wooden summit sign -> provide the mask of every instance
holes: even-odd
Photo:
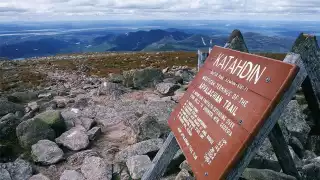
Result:
[[[272,112],[279,101],[281,97],[290,85],[298,71],[298,66],[263,57],[215,46],[211,52],[205,63],[190,85],[186,93],[182,98],[168,120],[169,125],[195,175],[198,180],[207,179],[224,179],[227,174],[239,160],[245,149],[259,131],[264,122]]]

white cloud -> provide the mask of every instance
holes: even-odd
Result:
[[[7,0],[0,0],[0,20],[62,20],[83,18],[88,19],[241,19],[281,19],[300,18],[296,20],[305,20],[317,19],[320,15],[320,0],[228,0],[12,0],[8,2]]]

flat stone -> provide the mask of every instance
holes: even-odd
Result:
[[[24,112],[24,107],[22,105],[16,104],[12,102],[8,101],[0,100],[0,116],[3,116],[10,113],[15,113],[16,111],[20,111]]]
[[[59,137],[55,139],[56,143],[60,144],[66,147],[71,150],[77,151],[83,149],[85,149],[89,144],[89,139],[84,129],[81,129],[77,127],[75,127],[64,133]]]
[[[127,147],[127,148],[124,149],[117,154],[116,154],[115,158],[115,162],[126,162],[128,158],[129,158],[136,155],[144,155],[150,152],[154,152],[159,150],[162,146],[163,144],[163,140],[159,138],[160,139],[152,139],[140,142]]]
[[[112,166],[107,164],[106,163],[102,158],[92,156],[90,157],[86,157],[81,167],[81,171],[87,180],[111,180],[112,178]]]
[[[173,95],[176,90],[180,88],[180,86],[176,84],[172,83],[160,83],[156,85],[156,90],[163,95]]]
[[[64,155],[63,151],[59,148],[57,144],[51,141],[47,140],[41,140],[36,144],[32,145],[32,152],[31,150],[32,157],[35,162],[38,162],[45,165],[49,165],[54,164],[58,162],[63,159],[63,155]]]
[[[80,173],[74,170],[65,170],[62,174],[60,178],[60,180],[85,180],[85,177]]]
[[[139,155],[131,157],[127,160],[126,164],[130,173],[131,177],[134,179],[141,179],[145,172],[147,172],[152,166],[153,165],[150,159],[147,155]]]

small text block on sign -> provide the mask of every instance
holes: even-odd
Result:
[[[244,149],[247,146],[258,131],[265,119],[269,116],[282,95],[291,83],[298,71],[298,67],[294,65],[263,57],[215,46],[200,70],[168,120],[169,125],[174,134],[190,165],[198,180],[207,179],[213,180],[218,179],[222,179],[233,166],[241,156]]]

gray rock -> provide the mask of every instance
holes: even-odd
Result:
[[[320,163],[316,162],[314,163],[312,163],[305,165],[302,167],[302,171],[304,175],[304,179],[309,180],[319,180],[320,178]]]
[[[3,116],[10,113],[15,113],[16,111],[20,111],[24,112],[24,107],[21,105],[13,103],[14,102],[0,100],[0,116]]]
[[[291,100],[282,114],[279,121],[278,121],[283,131],[286,138],[287,143],[288,141],[290,136],[293,136],[299,139],[302,144],[305,145],[308,137],[308,135],[311,129],[305,120],[304,115],[302,114],[300,106],[296,100]]]
[[[279,172],[281,171],[281,167],[278,161],[276,160],[267,159],[261,156],[257,155],[250,161],[250,162],[248,166],[247,166],[248,168],[261,169],[268,169]]]
[[[125,80],[124,79],[123,75],[114,73],[109,73],[109,81],[115,83],[121,83]]]
[[[62,174],[60,178],[60,180],[85,180],[85,177],[80,173],[74,170],[65,170]]]
[[[318,135],[311,135],[310,137],[309,135],[307,146],[308,146],[308,150],[309,149],[315,153],[315,154],[320,155],[320,136]]]
[[[304,147],[301,142],[300,142],[298,138],[294,137],[290,137],[289,141],[289,145],[293,148],[294,152],[301,158],[303,157]]]
[[[256,169],[246,168],[242,175],[243,178],[247,180],[272,180],[296,180],[296,178],[279,172],[271,171],[273,170],[261,169]]]
[[[27,107],[30,108],[30,111],[35,110],[39,110],[39,106],[40,107],[38,103],[38,102],[35,101],[33,102],[28,103]]]
[[[303,159],[304,161],[308,161],[317,157],[317,156],[314,152],[307,150],[305,152],[304,150]]]
[[[144,69],[135,70],[125,71],[123,73],[124,79],[123,84],[128,87],[132,87],[135,88],[140,89],[148,87],[154,87],[155,84],[162,81],[163,79],[163,74],[161,70],[160,69],[152,68],[146,68]]]
[[[180,88],[180,86],[176,84],[172,83],[166,83],[162,82],[164,83],[160,83],[156,85],[156,90],[163,95],[167,95],[168,96],[173,95],[176,90]]]
[[[82,117],[81,119],[80,117],[81,123],[81,124],[86,130],[90,130],[94,125],[95,124],[96,124],[95,120],[91,118]]]
[[[192,81],[195,75],[193,72],[187,69],[182,69],[184,70],[180,70],[176,71],[175,76],[178,76],[182,78],[184,82],[188,82]]]
[[[51,180],[49,178],[42,174],[38,174],[33,176],[28,180]]]
[[[300,169],[301,168],[303,164],[301,159],[299,157],[295,152],[291,146],[288,146],[289,148],[290,153],[294,162],[296,166],[296,167]]]
[[[64,120],[62,116],[60,111],[50,110],[45,112],[44,112],[35,116],[34,118],[38,119],[49,125],[56,133],[58,135],[62,134],[66,129],[66,125]]]
[[[126,162],[127,159],[133,156],[138,155],[144,155],[150,152],[154,152],[159,150],[163,144],[163,140],[161,139],[152,139],[144,141],[134,144],[124,149],[115,155],[115,162]]]
[[[277,161],[277,158],[273,150],[273,148],[269,139],[270,138],[266,138],[262,145],[259,148],[257,152],[257,156],[261,157],[267,160]]]
[[[177,76],[169,78],[167,78],[163,80],[164,83],[168,83],[179,84],[183,84],[183,79],[181,77]]]
[[[102,158],[92,156],[90,157],[86,157],[81,167],[81,171],[87,180],[111,180],[112,178],[112,166],[107,164],[106,163]]]
[[[31,119],[22,122],[17,126],[16,130],[16,134],[20,143],[20,145],[24,148],[29,148],[34,144],[35,144],[40,140],[46,139],[50,140],[54,140],[56,136],[55,131],[46,123],[41,120],[37,119]]]
[[[0,167],[0,180],[12,180],[10,175],[8,171],[5,169]]]
[[[94,140],[98,138],[102,133],[102,131],[100,127],[94,127],[88,131],[87,134],[89,138],[89,140],[93,141]]]
[[[27,91],[25,92],[16,92],[8,96],[8,100],[12,102],[19,103],[23,103],[28,102],[34,100],[38,98],[38,92]]]
[[[187,160],[186,160],[182,162],[179,167],[180,167],[181,170],[184,169],[188,171],[188,172],[192,172],[191,166],[188,164]]]
[[[147,115],[143,115],[143,116],[138,119],[138,120],[133,122],[132,127],[133,130],[136,135],[136,138],[138,142],[150,139],[154,139],[160,137],[161,133],[161,127],[157,120],[157,118],[153,116]]]
[[[16,135],[15,131],[17,126],[19,125],[20,121],[13,113],[10,113],[5,116],[3,116],[0,120],[0,141],[3,141],[16,139]]]
[[[194,180],[196,179],[192,177],[187,170],[183,169],[178,173],[178,174],[175,179],[176,180]]]
[[[131,177],[134,179],[141,179],[145,172],[146,172],[151,168],[153,164],[152,163],[150,159],[147,155],[138,155],[136,156],[131,157],[127,160],[126,164],[130,173]]]
[[[81,98],[77,100],[76,100],[73,106],[73,108],[83,109],[84,108],[88,106],[89,104],[89,98]]]
[[[51,99],[53,98],[53,94],[51,93],[42,93],[44,94],[40,94],[39,93],[38,98]]]
[[[63,151],[59,148],[57,144],[51,141],[47,140],[41,140],[36,144],[32,145],[32,152],[31,150],[32,157],[35,162],[38,162],[45,165],[49,165],[54,164],[58,162],[63,159],[63,155],[64,155]]]
[[[84,150],[86,151],[81,151],[74,154],[67,158],[68,165],[69,164],[73,166],[77,166],[81,165],[86,157],[97,156],[98,158],[98,153],[96,151],[90,150]]]
[[[17,159],[12,163],[7,163],[5,164],[5,168],[9,173],[11,177],[12,180],[25,180],[29,179],[32,175],[33,170],[32,167],[29,162],[26,161],[21,159]]]
[[[66,147],[71,150],[77,151],[83,149],[85,149],[89,144],[89,140],[88,136],[85,131],[86,130],[76,127],[75,127],[64,133],[59,137],[55,139],[56,143],[60,144]]]

